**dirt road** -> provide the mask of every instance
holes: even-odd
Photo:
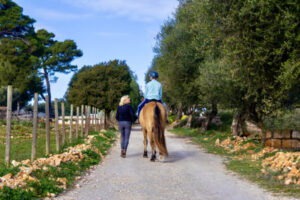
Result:
[[[187,138],[181,138],[169,133],[166,134],[167,138],[167,145],[170,156],[164,163],[158,162],[151,162],[147,159],[142,157],[143,149],[143,139],[140,127],[135,127],[132,132],[128,151],[127,158],[120,158],[120,146],[118,142],[112,149],[110,153],[101,164],[91,171],[91,173],[78,182],[76,187],[60,195],[57,199],[64,200],[140,200],[241,200],[258,200],[281,199],[287,199],[289,198],[276,197],[265,191],[254,184],[240,178],[224,168],[222,157],[206,153],[196,145],[192,144]],[[150,146],[147,151],[150,152]]]

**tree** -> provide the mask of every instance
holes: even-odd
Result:
[[[105,116],[107,117],[111,111],[116,109],[120,100],[123,95],[129,94],[131,89],[130,86],[132,79],[131,73],[125,61],[115,60],[111,61],[98,64],[92,67],[86,67],[75,74],[70,82],[68,90],[66,95],[67,101],[77,106],[82,105],[90,105],[95,107],[101,109],[105,110]],[[105,119],[105,128],[106,126],[106,117]]]
[[[23,9],[11,0],[0,0],[0,38],[20,39],[25,41],[24,36],[29,33],[33,33],[34,31],[33,24],[35,20],[27,16],[22,14]]]
[[[141,101],[141,92],[139,86],[137,82],[137,76],[132,72],[131,71],[131,76],[130,89],[129,96],[131,100],[131,105],[136,112],[138,106]]]
[[[180,118],[183,109],[190,113],[192,108],[198,103],[198,94],[195,92],[196,88],[194,82],[195,79],[198,75],[198,62],[203,59],[201,53],[196,56],[195,49],[189,47],[192,45],[194,33],[190,31],[191,25],[195,19],[193,15],[186,9],[185,4],[181,4],[176,13],[175,19],[171,19],[165,23],[157,37],[157,45],[155,49],[156,55],[153,63],[160,73],[160,80],[164,89],[164,100],[174,105],[175,104],[177,108],[178,115],[177,119]]]
[[[264,116],[271,115],[282,108],[282,103],[286,99],[291,88],[299,79],[299,12],[300,8],[299,4],[293,1],[267,0],[258,0],[256,1],[236,1],[231,6],[230,12],[227,17],[228,24],[224,25],[225,29],[230,30],[225,44],[227,51],[226,59],[232,64],[235,74],[234,79],[245,88],[245,94],[241,97],[244,101],[242,107],[246,108],[246,112],[251,119],[258,123],[261,128],[265,129],[262,123]],[[296,74],[288,76],[291,72]]]
[[[34,38],[34,30],[33,26],[34,20],[27,16],[22,14],[22,8],[15,3],[9,0],[1,0],[0,3],[0,86],[13,85],[15,91],[13,108],[15,109],[17,103],[19,108],[25,105],[33,96],[34,92],[43,93],[44,89],[41,80],[38,75],[38,71],[36,66],[37,60],[33,55],[33,53],[36,49],[36,44]],[[6,89],[2,89],[3,92]]]
[[[13,40],[9,38],[2,38],[0,41],[1,42],[0,47],[0,86],[13,85],[14,89],[19,93],[17,100],[18,108],[25,106],[27,102],[31,100],[35,92],[42,93],[44,92],[44,89],[41,78],[38,75],[38,71],[36,67],[37,60],[32,54],[35,46],[31,44],[29,45],[20,40]]]
[[[66,74],[77,70],[77,66],[70,63],[74,60],[74,58],[82,56],[81,50],[78,50],[76,44],[73,40],[66,40],[61,42],[54,40],[55,35],[52,33],[50,33],[43,29],[37,31],[36,36],[38,43],[38,48],[35,54],[39,59],[39,66],[42,70],[44,79],[45,79],[48,96],[51,102],[51,94],[50,81],[56,81],[57,77],[54,76],[57,72]],[[51,112],[51,104],[49,104],[49,109]]]

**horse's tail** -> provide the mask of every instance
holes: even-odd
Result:
[[[164,128],[161,116],[161,112],[159,107],[156,103],[154,110],[154,126],[153,135],[154,141],[158,149],[161,154],[161,155],[168,156],[168,152],[167,150],[165,138],[164,133]]]

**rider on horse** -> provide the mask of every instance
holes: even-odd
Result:
[[[156,101],[161,103],[165,106],[161,99],[162,99],[162,87],[161,83],[156,80],[158,77],[159,76],[157,72],[155,71],[153,71],[149,73],[150,80],[146,85],[145,96],[145,100],[141,103],[140,103],[138,107],[137,116],[139,117],[140,112],[145,105],[149,102],[152,101]]]

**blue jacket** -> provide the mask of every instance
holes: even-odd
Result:
[[[116,119],[119,121],[127,121],[134,122],[137,118],[134,112],[132,107],[130,106],[132,105],[126,104],[122,106],[118,106],[116,115]]]
[[[160,83],[156,80],[152,80],[146,84],[145,97],[146,99],[150,100],[154,99],[157,100],[161,100],[162,98],[162,87],[161,83]]]

